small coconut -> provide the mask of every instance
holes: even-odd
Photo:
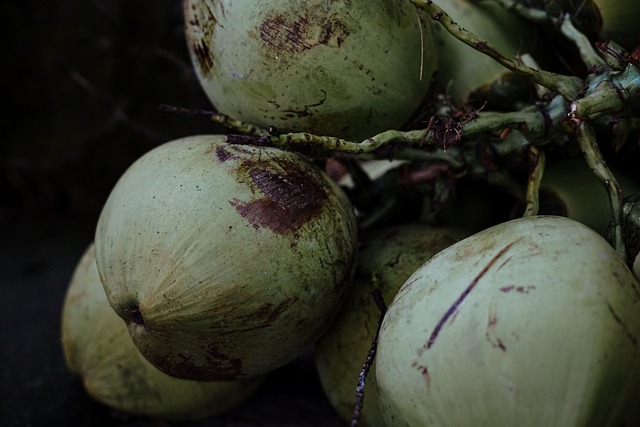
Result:
[[[357,271],[352,288],[349,292],[345,305],[327,333],[317,343],[315,349],[315,362],[324,391],[338,414],[346,421],[351,420],[356,400],[356,388],[362,368],[377,331],[381,314],[373,295],[374,290],[379,291],[384,303],[390,303],[401,286],[411,274],[433,255],[466,236],[465,232],[453,227],[440,228],[419,224],[403,224],[373,231],[360,250]],[[369,372],[364,390],[364,402],[360,422],[361,427],[380,427],[385,425],[379,410],[374,367]]]
[[[110,407],[128,413],[167,419],[186,420],[221,414],[243,403],[259,389],[263,377],[238,381],[222,382],[203,382],[178,379],[161,372],[144,358],[133,343],[124,322],[111,307],[105,293],[96,267],[94,246],[90,245],[78,263],[67,291],[62,312],[62,343],[66,362],[71,371],[81,377],[86,390],[93,398]]]

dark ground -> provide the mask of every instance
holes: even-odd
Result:
[[[64,0],[52,3],[2,2],[0,9],[8,32],[9,54],[0,70],[0,98],[8,112],[0,116],[4,136],[0,146],[0,345],[0,427],[80,426],[316,426],[342,426],[323,394],[308,354],[271,375],[259,393],[241,407],[225,416],[194,423],[167,423],[156,420],[133,418],[114,412],[89,399],[78,378],[71,375],[64,363],[60,341],[60,317],[64,295],[74,267],[92,238],[96,220],[108,193],[127,166],[149,149],[173,138],[198,133],[215,133],[221,130],[206,120],[180,117],[157,111],[159,103],[191,108],[211,108],[192,73],[182,34],[180,0],[96,0],[92,1]]]

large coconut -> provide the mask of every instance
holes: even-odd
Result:
[[[133,340],[144,355],[161,370],[180,378],[219,380],[248,377],[268,372],[292,360],[313,344],[329,324],[342,303],[354,271],[356,251],[356,220],[349,200],[335,183],[309,160],[297,154],[273,148],[232,145],[224,135],[187,137],[159,146],[136,161],[121,178],[111,193],[100,216],[96,233],[96,253],[98,268],[109,299],[116,312],[126,321]]]
[[[282,131],[301,131],[361,140],[383,131],[402,127],[425,97],[436,67],[435,45],[431,32],[431,19],[423,20],[409,0],[281,0],[255,1],[215,0],[184,0],[185,28],[188,45],[196,72],[204,90],[213,104],[220,112],[264,128],[274,126]]]
[[[509,221],[480,232],[441,251],[412,275],[402,287],[385,316],[380,335],[376,372],[382,413],[388,425],[399,426],[477,427],[538,426],[561,427],[638,425],[638,420],[625,419],[630,408],[638,408],[635,390],[640,384],[640,354],[636,345],[640,334],[640,286],[624,262],[600,234],[574,220],[562,217],[538,216]]]

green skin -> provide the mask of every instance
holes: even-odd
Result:
[[[385,302],[390,303],[406,279],[419,267],[434,254],[465,237],[466,233],[453,227],[441,228],[415,224],[413,225],[401,225],[378,230],[365,242],[359,253],[359,261],[354,283],[348,295],[345,305],[331,327],[315,345],[315,362],[325,393],[340,416],[346,421],[351,420],[356,398],[355,392],[361,370],[377,330],[380,312],[371,294],[375,289],[379,289]],[[375,376],[375,369],[369,371],[364,392],[364,403],[359,425],[363,427],[381,427],[385,425],[379,410]]]
[[[94,246],[90,245],[79,261],[67,291],[62,314],[62,342],[66,361],[71,371],[80,376],[88,393],[95,399],[112,408],[129,413],[171,420],[186,420],[221,414],[238,406],[256,393],[264,377],[232,382],[202,382],[178,379],[161,372],[147,361],[135,347],[124,323],[111,307],[104,291],[95,262]]]
[[[492,45],[502,54],[512,58],[519,54],[530,53],[536,44],[536,31],[530,23],[505,9],[499,5],[491,2],[481,2],[469,0],[435,0],[434,3],[440,7],[465,29],[477,35]],[[439,25],[434,28],[434,35],[438,44],[439,64],[437,76],[438,82],[457,103],[465,102],[472,91],[499,78],[507,69],[490,58],[457,40]]]
[[[413,274],[397,294],[386,315],[381,329],[376,366],[377,381],[382,413],[389,425],[402,426],[476,427],[481,426],[541,426],[558,427],[638,425],[638,419],[625,414],[631,408],[637,408],[637,394],[632,390],[640,385],[640,354],[637,350],[637,340],[640,335],[640,286],[623,261],[603,238],[588,227],[568,218],[551,216],[532,216],[499,224],[465,239],[440,252]]]
[[[228,380],[251,377],[271,371],[291,361],[314,343],[334,317],[352,280],[356,254],[356,221],[351,204],[339,187],[323,172],[303,156],[277,149],[228,144],[231,137],[210,135],[191,137],[173,141],[158,147],[138,159],[124,174],[111,193],[100,216],[96,233],[96,256],[99,271],[112,306],[125,321],[136,345],[147,358],[161,370],[179,378],[210,380]]]
[[[540,197],[541,203],[540,214],[555,214],[565,216],[576,220],[588,226],[603,236],[607,236],[611,218],[611,214],[606,190],[600,181],[581,157],[550,162],[546,165],[540,187]],[[621,171],[613,170],[625,196],[632,194],[640,190],[640,183]]]
[[[638,27],[637,19],[640,13],[640,3],[632,0],[623,1],[617,0],[593,0],[600,13],[602,21],[602,27],[599,32],[599,35],[602,40],[612,40],[623,46],[626,49],[630,51],[640,44],[640,31]]]
[[[307,132],[359,141],[383,131],[402,127],[423,100],[436,67],[436,55],[431,31],[433,24],[429,18],[420,25],[417,10],[408,0],[271,0],[267,2],[222,0],[184,0],[185,32],[194,67],[203,89],[218,111],[265,129],[272,125],[281,131]]]

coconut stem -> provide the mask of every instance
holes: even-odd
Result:
[[[623,210],[622,190],[616,178],[607,166],[605,161],[598,147],[594,130],[590,124],[585,121],[578,122],[578,131],[577,138],[582,152],[588,165],[604,186],[608,194],[612,218],[612,244],[623,260],[626,260],[626,250],[623,235]]]
[[[526,194],[526,208],[523,217],[530,216],[534,216],[538,214],[539,206],[539,191],[545,167],[546,159],[545,153],[534,146],[529,146],[528,150],[528,154],[530,169],[528,178],[528,182]]]
[[[434,145],[445,150],[451,147],[464,138],[468,138],[479,134],[507,129],[517,129],[533,139],[547,135],[551,129],[566,117],[567,104],[562,98],[554,98],[543,111],[535,105],[519,111],[507,112],[480,112],[471,117],[459,119],[432,116],[428,127],[424,129],[405,131],[391,130],[380,133],[360,142],[351,141],[329,136],[321,136],[303,132],[277,135],[241,136],[229,136],[228,143],[245,144],[293,149],[297,146],[301,151],[310,150],[321,155],[334,155],[338,153],[356,155],[371,154],[386,145],[398,143],[404,146],[415,146]],[[398,149],[393,157],[398,159],[415,160],[416,151]],[[428,157],[433,153],[426,153]]]
[[[442,9],[434,4],[432,0],[411,0],[414,5],[420,9],[424,10],[431,18],[441,24],[451,35],[472,48],[490,57],[506,68],[515,73],[526,75],[536,83],[548,88],[562,95],[568,99],[574,99],[578,94],[582,87],[582,81],[576,77],[561,75],[554,73],[529,67],[516,60],[506,57],[499,52],[491,45],[474,34],[468,31],[451,19],[451,17]]]
[[[565,37],[573,42],[577,48],[581,58],[587,67],[607,67],[607,64],[603,58],[596,52],[588,38],[574,26],[568,14],[563,17],[562,23],[560,28],[561,32]]]
[[[202,116],[207,117],[212,121],[241,134],[259,136],[268,135],[269,131],[260,128],[243,121],[233,118],[227,115],[208,110],[200,109],[192,109],[164,104],[158,106],[159,110],[175,114],[193,117]]]
[[[574,119],[579,119],[596,115],[618,113],[630,105],[637,104],[640,97],[640,70],[634,63],[629,63],[621,73],[615,73],[604,75],[596,75],[589,83],[587,90],[586,95],[581,98],[572,101],[570,109],[570,116]]]
[[[512,11],[525,18],[533,22],[538,23],[545,23],[549,21],[549,16],[546,10],[528,7],[520,3],[515,0],[493,0],[494,2],[499,4],[507,10]]]

